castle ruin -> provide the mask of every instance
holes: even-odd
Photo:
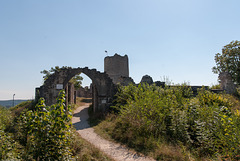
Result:
[[[104,70],[112,80],[114,84],[118,84],[122,82],[121,78],[128,77],[129,77],[129,68],[128,57],[127,55],[123,56],[121,56],[117,54],[114,54],[116,55],[110,57],[110,56],[105,57],[104,62]]]
[[[129,64],[127,55],[121,56],[117,54],[113,56],[109,56],[105,57],[104,62],[104,73],[100,72],[95,69],[90,69],[86,67],[84,68],[69,68],[71,67],[60,69],[62,70],[57,71],[51,75],[49,77],[40,88],[36,88],[36,93],[39,93],[39,96],[45,98],[46,102],[45,101],[46,105],[50,105],[56,103],[56,99],[60,90],[63,89],[66,91],[66,103],[72,104],[76,101],[77,91],[74,89],[73,84],[69,83],[70,79],[76,75],[83,73],[89,77],[92,81],[91,87],[91,91],[85,95],[91,94],[93,99],[92,104],[93,102],[93,111],[104,111],[111,105],[113,98],[117,91],[117,85],[127,85],[131,83],[135,84],[133,80],[129,75]],[[84,92],[80,93],[83,95]]]
[[[69,80],[76,75],[83,73],[89,77],[92,81],[91,88],[87,93],[83,93],[88,90],[82,91],[81,95],[92,96],[93,110],[96,111],[104,111],[111,105],[113,98],[117,91],[117,85],[127,85],[131,83],[135,84],[133,80],[129,75],[129,64],[127,55],[121,56],[116,54],[113,56],[109,56],[105,57],[104,62],[104,73],[100,72],[95,69],[90,69],[86,67],[84,68],[65,68],[58,71],[49,76],[49,77],[40,88],[36,88],[36,93],[39,93],[39,97],[44,97],[47,105],[50,105],[56,103],[56,99],[60,90],[63,89],[66,91],[66,102],[72,104],[76,99],[77,91],[74,89],[73,84],[69,83]],[[233,83],[229,81],[223,81],[226,80],[231,80],[229,79],[225,79],[226,75],[222,74],[220,77],[223,90],[227,91],[227,93],[232,93],[234,90]],[[150,76],[146,75],[142,77],[141,83],[155,84],[158,86],[164,87],[166,83],[158,81],[154,82]],[[196,93],[198,89],[203,87],[201,86],[191,86],[192,90]],[[226,89],[232,89],[229,91]]]

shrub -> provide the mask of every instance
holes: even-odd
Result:
[[[17,160],[19,155],[18,151],[17,149],[19,145],[18,144],[14,139],[11,133],[10,133],[6,130],[11,126],[13,117],[12,116],[11,111],[3,107],[0,107],[0,160]]]
[[[6,128],[7,127],[11,125],[12,121],[12,115],[10,110],[9,110],[4,107],[0,107],[0,130],[5,130]]]
[[[23,127],[27,132],[27,136],[28,134],[27,141],[26,150],[28,154],[32,155],[34,159],[39,160],[65,160],[71,157],[70,146],[69,148],[70,142],[71,113],[71,109],[65,106],[64,101],[65,103],[65,96],[64,91],[61,91],[56,104],[49,107],[44,105],[44,100],[45,99],[41,98],[36,106],[35,112],[31,110],[22,115],[22,124],[25,126]]]
[[[119,114],[115,128],[112,135],[117,139],[121,141],[126,142],[131,146],[139,150],[144,149],[153,149],[158,146],[153,144],[149,145],[149,139],[154,138],[156,142],[160,140],[172,143],[180,143],[185,145],[190,149],[198,156],[213,156],[219,154],[223,157],[228,157],[232,159],[236,159],[239,153],[240,127],[240,118],[237,116],[240,112],[236,111],[237,114],[231,112],[232,103],[221,94],[216,94],[202,88],[198,91],[198,95],[194,98],[192,95],[191,89],[186,86],[159,88],[161,87],[151,86],[145,84],[141,84],[137,87],[132,85],[125,87],[121,87],[120,91],[117,95],[116,104],[113,108],[118,109]]]

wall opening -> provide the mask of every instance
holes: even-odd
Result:
[[[75,93],[74,85],[70,83],[72,82],[70,80],[77,75],[81,74],[82,72],[82,77],[87,78],[83,83],[83,87],[88,86],[88,90],[90,86],[90,88],[92,99],[93,112],[99,111],[103,111],[107,110],[110,106],[112,102],[113,97],[116,92],[116,87],[113,83],[111,78],[105,73],[100,72],[95,69],[90,69],[87,67],[83,68],[65,68],[58,71],[49,76],[49,77],[39,89],[40,97],[44,97],[46,101],[46,105],[51,105],[56,103],[56,100],[58,96],[58,94],[61,89],[65,89],[66,93],[66,104],[74,104],[76,101],[75,97],[80,96],[82,95],[77,95],[77,90]],[[85,81],[89,82],[87,85]],[[88,97],[91,95],[86,96]],[[90,84],[91,81],[91,86]]]
[[[82,73],[74,75],[71,79],[70,79],[65,87],[66,95],[66,99],[67,105],[73,105],[78,107],[84,105],[91,105],[93,100],[93,85],[92,81],[88,76],[83,73]],[[81,83],[78,82],[80,81]]]

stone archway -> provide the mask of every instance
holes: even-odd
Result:
[[[39,89],[40,97],[41,97],[45,98],[46,102],[45,101],[46,105],[50,105],[56,103],[56,101],[58,94],[61,89],[63,89],[67,88],[67,85],[70,79],[76,75],[83,73],[89,77],[92,81],[93,95],[93,110],[96,111],[104,111],[111,104],[113,97],[116,92],[116,88],[112,81],[112,80],[106,73],[102,73],[98,71],[95,69],[90,69],[86,67],[84,68],[64,68],[59,71],[57,71],[51,75],[49,77]]]

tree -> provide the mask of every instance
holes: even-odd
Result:
[[[55,66],[55,68],[51,67],[51,69],[49,70],[44,70],[39,73],[44,74],[43,78],[44,80],[44,81],[48,79],[49,77],[49,76],[58,71],[60,71],[64,69],[68,69],[72,67],[70,67],[64,66],[60,68],[59,66]],[[73,77],[69,82],[74,84],[75,89],[79,89],[81,86],[83,78],[79,75],[77,75]]]
[[[64,69],[68,68],[63,66],[61,69],[59,66],[55,66],[54,69],[52,66],[50,70],[44,70],[39,73],[44,74],[43,78],[44,80],[44,81],[48,79],[48,77],[57,71],[61,71],[59,70]]]
[[[216,67],[215,65],[212,69],[212,70],[215,74],[219,74],[223,72],[229,72],[231,75],[234,83],[240,85],[240,41],[236,41],[233,41],[226,45],[222,48],[222,54],[218,53],[215,56]]]
[[[83,78],[79,75],[77,75],[73,77],[69,82],[74,84],[74,88],[76,89],[79,89],[81,87]]]

